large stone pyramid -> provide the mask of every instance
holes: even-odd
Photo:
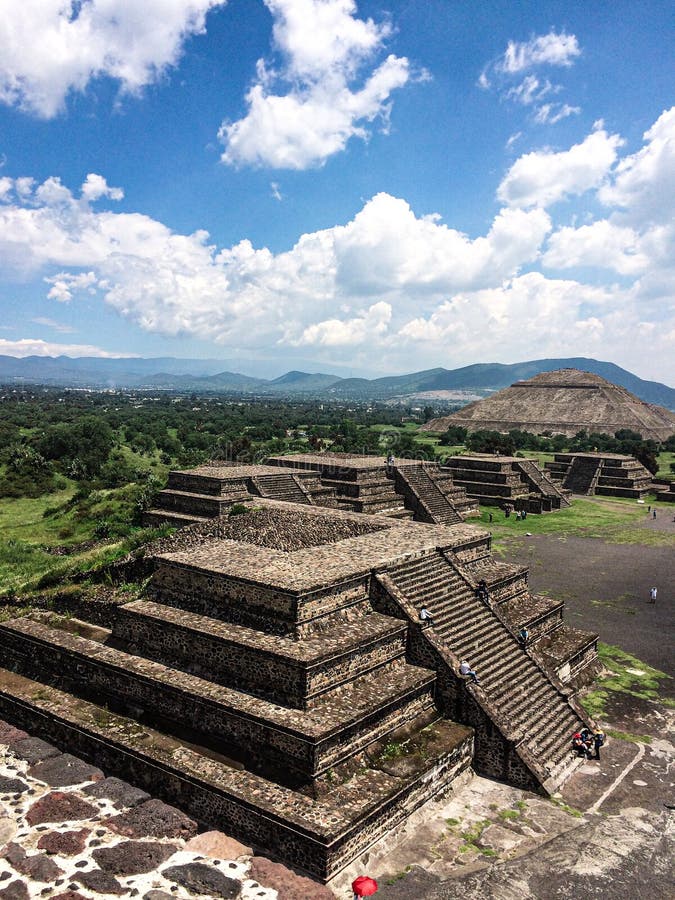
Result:
[[[571,436],[584,429],[590,432],[613,434],[620,429],[630,429],[640,433],[644,439],[664,440],[675,433],[675,414],[662,407],[646,403],[624,388],[616,385],[595,374],[574,369],[562,369],[556,371],[541,373],[528,380],[518,382],[488,398],[470,404],[449,416],[433,419],[423,426],[423,431],[444,432],[451,426],[464,426],[470,431],[488,429],[503,432],[519,429],[535,433],[549,432]]]

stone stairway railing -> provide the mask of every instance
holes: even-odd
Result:
[[[592,493],[600,474],[601,465],[599,461],[575,456],[572,461],[563,482],[563,487],[577,494],[588,494]]]
[[[522,460],[517,463],[519,469],[532,485],[547,497],[557,498],[560,502],[561,508],[570,506],[570,502],[556,485],[530,460]]]
[[[414,618],[422,606],[429,610],[434,620],[433,627],[422,629],[421,636],[427,639],[432,633],[449,652],[453,678],[457,678],[459,660],[465,657],[480,676],[480,686],[465,685],[493,727],[497,723],[503,735],[513,742],[513,750],[540,788],[548,792],[555,790],[570,765],[570,735],[588,721],[586,715],[550,678],[544,670],[521,645],[497,611],[478,599],[469,582],[440,552],[436,552],[406,562],[383,573],[379,583],[385,588],[393,588],[399,601],[405,598],[407,615]],[[485,758],[476,757],[478,769],[497,777],[506,777],[497,772],[501,765],[486,752]]]
[[[462,522],[462,518],[449,499],[435,482],[424,466],[395,466],[396,489],[414,505],[418,505],[428,518],[429,522],[439,524],[456,524]]]
[[[277,475],[263,475],[253,476],[251,480],[256,489],[263,498],[296,503],[313,505],[313,500],[309,492],[303,489],[296,476],[281,472]]]

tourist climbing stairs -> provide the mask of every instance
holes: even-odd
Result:
[[[448,497],[444,494],[425,466],[396,466],[397,488],[401,487],[404,495],[407,499],[411,500],[413,505],[421,506],[431,523],[440,524],[454,524],[462,522],[462,518]]]
[[[405,562],[386,572],[398,589],[416,609],[426,608],[432,616],[434,630],[458,659],[467,661],[478,674],[482,691],[493,707],[499,710],[522,737],[521,741],[542,767],[535,773],[541,782],[555,783],[570,762],[570,736],[584,724],[562,692],[554,685],[492,608],[478,598],[472,584],[439,550]]]
[[[269,499],[302,504],[313,504],[310,494],[303,490],[295,476],[281,472],[278,474],[253,476],[252,481],[260,496]]]
[[[563,482],[563,487],[577,494],[587,495],[593,493],[596,484],[600,473],[601,463],[600,459],[587,456],[575,456],[573,459]]]
[[[539,468],[533,461],[525,459],[518,461],[518,466],[520,470],[526,477],[528,481],[538,492],[547,497],[559,502],[560,508],[569,507],[571,504],[565,495]]]

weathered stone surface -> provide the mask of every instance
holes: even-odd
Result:
[[[55,787],[69,786],[89,781],[99,781],[104,778],[103,771],[69,754],[60,754],[60,755],[46,759],[32,766],[28,771],[28,775]]]
[[[190,838],[197,832],[197,823],[174,807],[168,805],[159,800],[153,799],[127,812],[109,819],[105,823],[112,830],[120,834],[133,838],[148,837]]]
[[[109,777],[83,788],[84,793],[97,799],[107,799],[118,809],[134,807],[145,801],[150,799],[150,795],[144,791],[116,777]]]
[[[16,843],[9,843],[2,854],[9,864],[18,872],[36,881],[45,882],[53,882],[58,876],[63,874],[63,870],[52,860],[45,855],[39,854],[28,856],[23,847]]]
[[[500,825],[494,824],[485,829],[482,833],[480,838],[477,842],[479,846],[501,852],[509,851],[524,841],[524,836]]]
[[[67,891],[51,896],[50,900],[87,900],[85,896],[76,891],[68,890]]]
[[[82,873],[78,873],[72,877],[81,884],[90,891],[106,894],[121,895],[128,893],[128,888],[121,885],[119,881],[110,874],[99,869],[95,869],[90,871]]]
[[[96,862],[104,871],[120,875],[129,875],[147,872],[155,868],[164,862],[178,850],[177,845],[143,841],[124,841],[114,846],[94,850],[92,856]]]
[[[12,839],[17,830],[15,821],[12,818],[4,817],[0,819],[0,847]]]
[[[86,844],[87,838],[92,832],[88,829],[82,829],[75,831],[46,833],[40,837],[37,845],[38,849],[44,850],[48,853],[66,856],[75,855],[84,851]]]
[[[143,895],[143,900],[174,900],[175,895],[161,890],[152,890]]]
[[[189,840],[185,846],[185,850],[213,858],[224,859],[236,859],[240,857],[252,855],[253,849],[218,831],[210,831],[197,835]]]
[[[26,815],[26,821],[31,825],[36,825],[45,822],[64,822],[72,820],[87,819],[97,814],[98,810],[92,805],[70,793],[53,791],[39,799],[31,806]]]
[[[29,900],[30,896],[27,886],[22,880],[16,880],[0,891],[0,896],[1,900]]]
[[[19,740],[25,739],[29,736],[26,732],[13,726],[3,720],[0,720],[0,743],[8,745]]]
[[[60,755],[60,751],[52,745],[38,738],[28,737],[20,740],[12,741],[11,748],[15,755],[27,761],[29,765],[33,765],[38,762]]]
[[[253,857],[248,877],[278,891],[280,900],[305,900],[310,897],[314,900],[335,900],[334,895],[329,889],[310,879],[298,875],[286,867],[263,857]]]
[[[5,776],[0,776],[0,794],[7,794],[22,793],[28,789],[28,785],[25,782],[18,778],[12,778]]]
[[[194,894],[205,894],[210,897],[226,900],[233,900],[241,895],[241,883],[235,879],[229,878],[210,866],[196,862],[184,865],[169,867],[161,872],[164,877],[175,882]],[[331,900],[335,899],[331,895]]]

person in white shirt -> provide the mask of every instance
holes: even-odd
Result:
[[[471,669],[470,665],[465,661],[460,662],[460,668],[459,670],[461,675],[471,677],[473,683],[479,684],[479,679],[475,671]]]
[[[429,624],[433,626],[434,622],[433,618],[427,609],[423,607],[419,613],[419,619],[422,624]]]

